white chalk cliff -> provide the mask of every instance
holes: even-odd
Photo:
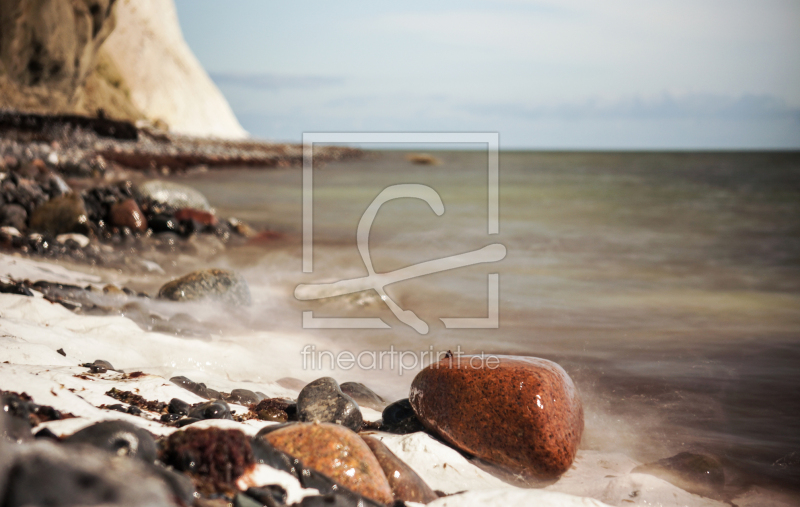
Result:
[[[172,131],[189,135],[240,138],[247,136],[227,102],[198,61],[183,38],[173,0],[119,0],[116,6],[116,26],[102,47],[117,64],[118,70],[129,90],[132,103],[147,119],[165,121]]]
[[[0,107],[26,112],[47,113],[75,113],[93,116],[102,113],[112,118],[134,121],[145,119],[164,122],[173,132],[203,137],[240,138],[247,136],[225,99],[204,70],[183,38],[173,0],[1,0],[0,5]]]

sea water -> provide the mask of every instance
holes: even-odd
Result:
[[[730,481],[800,488],[800,155],[780,153],[566,153],[500,152],[499,234],[488,234],[487,153],[479,150],[435,152],[440,165],[413,165],[402,151],[376,151],[359,160],[315,165],[313,175],[313,272],[303,273],[303,177],[301,169],[215,171],[179,179],[204,192],[221,216],[231,216],[280,233],[281,238],[229,250],[211,263],[239,269],[249,281],[256,302],[243,327],[285,334],[295,347],[278,360],[303,381],[329,374],[342,381],[359,380],[390,398],[404,398],[418,365],[407,354],[404,366],[365,359],[361,366],[340,367],[323,354],[321,370],[301,350],[361,353],[396,350],[415,353],[451,351],[532,355],[558,361],[575,380],[587,411],[583,448],[624,452],[643,462],[687,451],[711,453],[723,462]],[[368,275],[355,241],[358,223],[370,203],[385,187],[403,183],[427,185],[439,193],[446,211],[438,217],[422,199],[393,199],[381,207],[369,235],[369,250],[375,271],[381,273],[499,243],[507,249],[506,259],[410,279],[386,286],[386,293],[402,310],[411,310],[430,327],[425,335],[400,322],[374,291],[302,302],[293,297],[298,284],[329,282]],[[499,327],[487,329],[446,329],[440,318],[489,316],[488,278],[499,273]],[[315,317],[370,317],[383,319],[389,329],[304,329],[303,311]],[[250,343],[254,355],[269,356],[271,351]]]

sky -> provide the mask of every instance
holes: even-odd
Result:
[[[500,132],[501,148],[550,149],[800,149],[800,0],[558,0],[521,0],[351,1],[176,0],[181,26],[188,44],[230,103],[239,121],[254,137],[299,142],[303,132]]]

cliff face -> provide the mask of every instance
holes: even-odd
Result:
[[[131,120],[147,119],[166,123],[172,131],[191,135],[239,138],[246,136],[224,98],[197,61],[182,37],[173,0],[1,0],[0,5],[0,107],[40,113],[73,113],[96,115],[100,109],[111,118]]]
[[[246,133],[237,121],[226,100],[208,76],[184,40],[179,25],[176,9],[172,0],[117,0],[117,25],[102,47],[116,64],[123,79],[130,90],[130,100],[147,118],[164,120],[174,131],[193,135],[225,137],[244,137]]]

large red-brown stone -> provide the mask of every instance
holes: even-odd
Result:
[[[326,423],[299,423],[264,434],[263,438],[278,449],[298,459],[306,466],[316,470],[355,492],[380,502],[389,503],[393,501],[392,491],[379,463],[368,446],[357,434],[341,425]]]
[[[556,363],[539,358],[510,356],[462,356],[447,358],[424,369],[415,378],[411,387],[410,402],[421,423],[459,449],[529,479],[549,479],[557,477],[569,469],[575,456],[583,431],[583,411],[579,395],[567,373]]]

